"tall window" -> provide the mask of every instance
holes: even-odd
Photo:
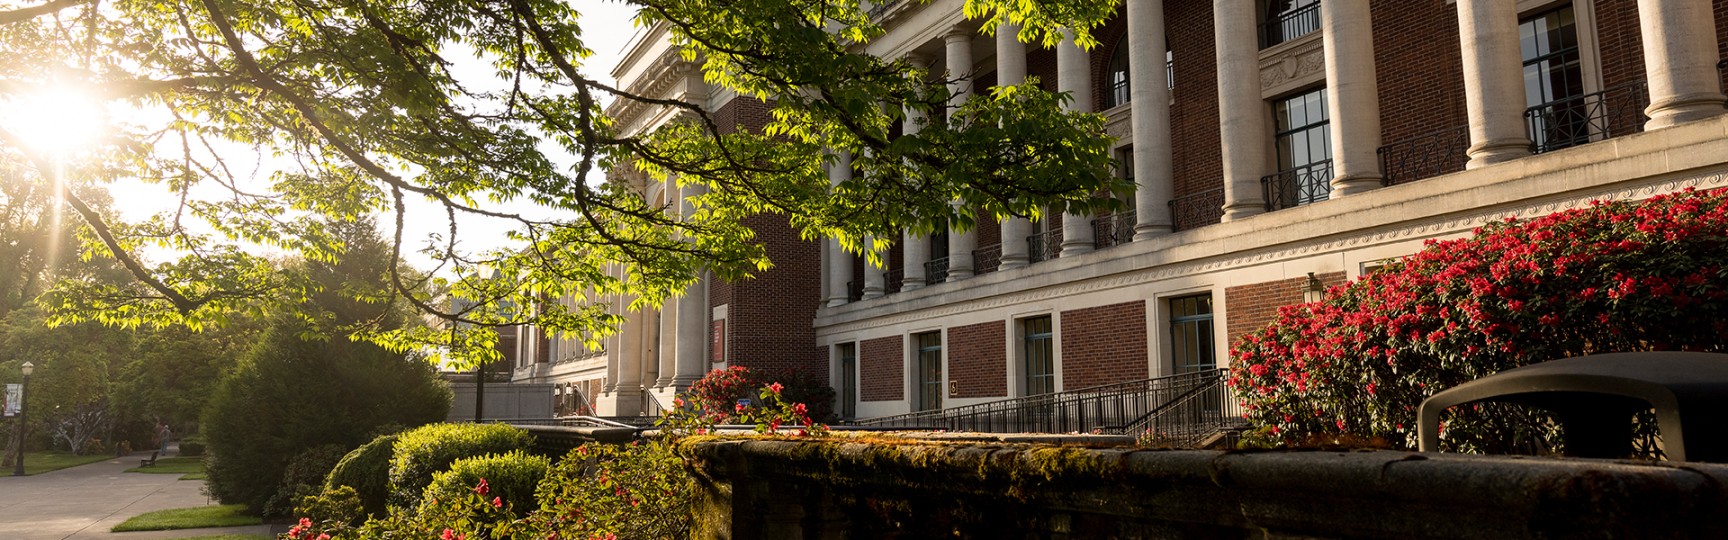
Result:
[[[1279,100],[1274,104],[1276,125],[1276,150],[1280,172],[1268,181],[1272,192],[1269,200],[1282,208],[1324,200],[1329,196],[1332,173],[1328,110],[1326,88]]]
[[[1024,347],[1023,355],[1025,382],[1025,395],[1037,395],[1055,392],[1055,375],[1053,353],[1053,337],[1051,316],[1045,316],[1025,319],[1021,321]]]
[[[1523,62],[1523,70],[1530,134],[1539,151],[1547,151],[1590,142],[1589,104],[1585,100],[1582,66],[1573,8],[1568,5],[1527,18],[1521,22],[1519,29]]]
[[[917,354],[914,375],[914,408],[918,411],[941,409],[942,403],[942,340],[941,331],[916,334]]]
[[[854,418],[856,414],[857,392],[858,388],[856,343],[844,343],[836,346],[840,367],[840,413],[843,418]]]
[[[1210,294],[1204,294],[1169,299],[1173,374],[1184,374],[1214,369],[1216,365],[1216,357],[1214,349],[1212,300]]]
[[[1320,0],[1267,0],[1265,14],[1260,30],[1260,44],[1263,49],[1303,36],[1320,29],[1321,25],[1320,10]]]
[[[1130,52],[1125,34],[1116,44],[1112,51],[1107,70],[1106,90],[1104,107],[1107,109],[1129,103],[1131,99],[1129,60]]]

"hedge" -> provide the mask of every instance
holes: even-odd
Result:
[[[543,456],[531,455],[519,450],[504,454],[496,454],[459,459],[452,463],[449,470],[435,474],[422,496],[421,508],[440,503],[454,504],[471,493],[479,494],[484,502],[496,500],[495,505],[507,504],[519,514],[525,514],[537,508],[535,496],[537,486],[550,470],[550,460]]]
[[[367,514],[380,515],[386,512],[389,490],[389,471],[395,443],[398,438],[398,434],[387,434],[376,438],[345,455],[330,472],[322,487],[327,491],[344,485],[352,489]]]
[[[499,424],[458,424],[442,423],[424,426],[402,433],[395,444],[389,470],[389,505],[405,509],[413,509],[419,505],[421,494],[431,482],[434,474],[446,470],[458,459],[489,454],[498,454],[529,448],[533,441],[526,431],[511,426]]]

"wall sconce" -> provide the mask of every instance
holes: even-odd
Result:
[[[1325,295],[1325,286],[1321,281],[1316,278],[1314,273],[1308,272],[1302,289],[1303,293],[1303,301],[1306,303],[1314,303],[1322,301]]]

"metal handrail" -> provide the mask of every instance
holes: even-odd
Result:
[[[925,263],[926,275],[926,285],[932,285],[945,282],[947,278],[949,265],[949,257],[941,257],[929,261]]]
[[[894,270],[883,272],[884,278],[885,293],[891,294],[902,291],[904,283],[904,272],[901,268]]]
[[[982,274],[997,271],[1000,266],[1002,254],[1002,248],[1001,244],[993,244],[978,248],[972,251],[974,262],[975,273]]]
[[[641,392],[642,400],[642,409],[638,416],[650,418],[658,418],[662,415],[665,408],[653,393],[645,389]]]
[[[1216,188],[1188,194],[1172,199],[1168,203],[1171,212],[1173,231],[1187,230],[1220,223],[1222,218],[1225,195],[1223,185]]]
[[[1153,420],[1166,431],[1198,431],[1231,424],[1231,416],[1240,417],[1224,394],[1209,389],[1221,389],[1228,372],[1224,368],[1092,387],[1084,389],[1008,399],[953,408],[858,420],[857,425],[918,427],[981,432],[1096,432],[1126,434],[1139,430]],[[1179,408],[1179,402],[1195,400],[1194,395],[1209,396],[1219,402],[1203,407]]]
[[[1055,259],[1060,256],[1062,237],[1062,229],[1054,229],[1040,233],[1029,235],[1026,239],[1028,246],[1029,262],[1034,263]]]
[[[1376,150],[1379,160],[1384,185],[1395,185],[1463,170],[1468,160],[1467,151],[1470,145],[1468,125],[1455,126],[1386,144]]]
[[[848,302],[855,302],[859,301],[863,298],[864,284],[858,280],[852,280],[847,282],[847,298]]]
[[[1137,211],[1131,209],[1095,219],[1090,222],[1094,232],[1094,242],[1096,250],[1132,242],[1135,233],[1134,228],[1137,222]]]
[[[1322,2],[1315,2],[1307,6],[1269,18],[1260,25],[1260,48],[1265,49],[1320,30],[1322,25],[1319,10]]]
[[[1524,112],[1533,153],[1542,153],[1642,131],[1644,123],[1649,119],[1643,112],[1649,102],[1647,84],[1643,81],[1621,85],[1598,92],[1569,97],[1530,107]]]
[[[1267,212],[1323,201],[1329,198],[1333,173],[1332,160],[1329,159],[1274,173],[1261,178]]]

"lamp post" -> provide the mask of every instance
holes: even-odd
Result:
[[[25,430],[27,409],[28,384],[34,365],[27,361],[22,364],[21,369],[23,379],[20,391],[20,397],[17,434],[17,447],[18,454],[12,476],[25,476],[24,453]]]

